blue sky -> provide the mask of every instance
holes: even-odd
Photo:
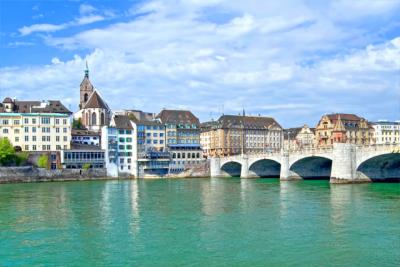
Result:
[[[245,1],[225,0],[86,1],[58,1],[0,0],[0,97],[10,96],[20,99],[60,99],[75,112],[78,106],[79,88],[86,60],[89,64],[91,81],[113,109],[139,109],[156,112],[163,108],[190,109],[203,121],[218,117],[221,113],[236,114],[245,108],[247,114],[273,116],[285,127],[301,126],[305,123],[315,126],[322,114],[334,112],[355,113],[372,121],[380,119],[398,120],[400,111],[400,0],[343,0],[327,1],[307,0],[277,1],[249,0]]]

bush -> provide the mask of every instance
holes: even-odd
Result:
[[[48,156],[46,155],[42,155],[38,158],[37,162],[37,166],[40,168],[47,168],[48,166]]]
[[[72,123],[72,128],[75,129],[82,129],[84,128],[80,117],[78,120],[76,120],[74,119]]]
[[[15,160],[16,155],[15,150],[13,146],[10,141],[6,138],[0,138],[0,165],[6,165],[13,164]]]
[[[90,169],[91,165],[92,164],[86,163],[83,165],[83,170],[85,170],[85,171]]]
[[[17,166],[25,165],[27,162],[29,154],[26,152],[19,152],[21,153],[17,153],[15,157],[15,162]]]

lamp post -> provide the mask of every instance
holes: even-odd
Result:
[[[288,154],[290,150],[290,137],[291,131],[287,131],[287,135],[288,139],[287,137],[288,141]]]

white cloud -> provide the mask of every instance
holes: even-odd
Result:
[[[67,26],[67,24],[62,24],[58,25],[52,24],[35,24],[28,26],[24,26],[18,30],[22,36],[25,36],[31,34],[35,32],[52,32],[61,30],[66,28]]]
[[[90,16],[86,16],[78,18],[74,21],[76,22],[71,24],[75,25],[83,25],[90,24],[96,22],[101,21],[105,19],[103,16],[97,15],[88,15]]]
[[[86,14],[90,14],[96,11],[97,11],[97,9],[91,5],[87,4],[81,4],[79,8],[79,10],[80,14],[84,15]]]
[[[370,38],[369,29],[337,23],[332,11],[340,7],[327,4],[317,9],[295,0],[289,5],[283,1],[278,2],[234,1],[199,1],[193,0],[166,4],[162,1],[151,2],[131,10],[132,13],[147,13],[129,21],[112,24],[106,27],[83,31],[71,36],[45,37],[46,44],[67,49],[86,49],[93,51],[85,57],[77,56],[65,62],[54,56],[50,65],[44,66],[0,69],[0,85],[5,94],[22,96],[31,94],[31,98],[60,95],[59,99],[71,99],[69,103],[76,109],[78,101],[78,87],[83,75],[84,61],[88,59],[92,83],[97,86],[113,108],[137,108],[156,112],[163,107],[186,107],[191,109],[203,119],[208,119],[209,113],[221,111],[223,104],[225,113],[237,113],[244,106],[249,113],[275,116],[286,126],[296,126],[306,122],[312,126],[323,112],[353,112],[374,119],[385,117],[394,118],[392,105],[396,105],[395,97],[399,97],[400,37],[373,45],[376,41]],[[229,16],[221,21],[209,16],[221,10]],[[95,20],[95,14],[85,15]]]
[[[106,17],[112,17],[114,14],[109,11],[105,11],[105,16],[92,13],[98,10],[90,5],[82,4],[79,9],[81,16],[76,18],[72,21],[60,24],[50,24],[46,23],[40,24],[35,24],[28,26],[24,26],[18,30],[22,36],[29,35],[36,32],[44,32],[49,33],[59,31],[71,27],[90,24],[97,22],[102,21],[106,19]],[[34,17],[34,19],[44,17],[40,13],[39,15]]]

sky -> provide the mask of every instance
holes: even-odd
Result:
[[[244,109],[246,114],[272,116],[284,127],[315,126],[322,115],[329,113],[353,113],[371,120],[400,120],[400,0],[301,0],[266,1],[262,0],[194,0],[104,1],[54,0],[40,1],[18,0],[0,0],[0,99],[8,96],[23,100],[59,99],[73,111],[77,111],[79,102],[79,85],[83,78],[86,60],[90,71],[90,80],[113,110],[136,109],[158,113],[162,108],[189,109],[203,121],[217,119],[222,114],[237,114]]]

